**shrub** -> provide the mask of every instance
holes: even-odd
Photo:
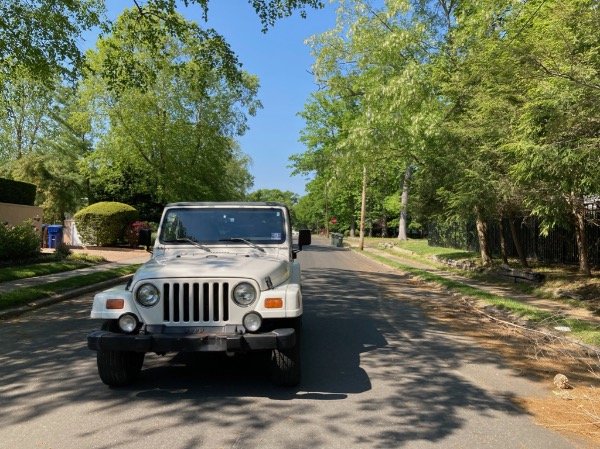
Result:
[[[0,178],[0,202],[33,206],[36,195],[36,186],[32,184],[23,182]]]
[[[79,211],[73,216],[79,233],[85,243],[100,246],[106,246],[114,244],[123,239],[126,228],[128,224],[137,220],[138,216],[137,210],[130,206],[122,203],[114,202],[100,202],[89,206]]]
[[[125,240],[132,249],[138,246],[139,233],[141,229],[148,229],[151,227],[149,223],[140,221],[135,221],[127,226],[125,233]]]
[[[71,255],[73,253],[69,246],[64,243],[60,243],[55,249],[55,252],[57,259],[64,259]]]
[[[40,237],[36,229],[32,226],[30,222],[26,222],[22,225],[12,226],[0,223],[0,259],[7,260],[15,260],[24,259],[37,256],[40,252]]]

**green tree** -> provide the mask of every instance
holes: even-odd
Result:
[[[234,138],[246,132],[246,113],[253,115],[260,104],[255,98],[258,87],[258,79],[240,70],[237,76],[229,77],[197,51],[205,43],[191,32],[180,39],[172,36],[161,18],[148,19],[141,24],[137,22],[137,11],[125,11],[114,24],[113,34],[98,40],[98,52],[88,52],[90,72],[83,85],[83,95],[94,114],[96,127],[102,128],[96,149],[88,159],[88,169],[92,178],[99,183],[106,181],[113,185],[133,171],[146,173],[140,178],[141,187],[128,189],[133,193],[142,193],[152,186],[155,204],[179,200],[223,200],[242,198],[252,180],[247,171],[248,158],[240,153]],[[122,81],[109,88],[115,80],[106,61],[118,64],[129,64],[143,69],[136,85],[130,86],[126,72]],[[138,39],[139,33],[151,33],[146,29],[151,27],[156,39],[150,47]]]
[[[277,202],[285,204],[289,209],[291,218],[292,226],[297,229],[298,225],[295,213],[295,208],[299,200],[299,195],[290,191],[282,191],[278,189],[260,189],[255,191],[251,192],[246,195],[246,201],[255,202]]]
[[[576,231],[580,273],[591,275],[587,251],[586,224],[589,220],[585,199],[597,196],[600,191],[600,153],[598,149],[600,141],[600,124],[597,119],[600,112],[600,63],[597,56],[600,51],[600,38],[597,32],[600,20],[596,1],[576,0],[572,2],[548,1],[536,8],[529,2],[520,6],[521,16],[511,22],[509,30],[514,37],[510,47],[514,56],[519,58],[518,72],[527,101],[520,110],[517,129],[511,145],[517,162],[512,168],[516,179],[526,190],[526,203],[533,213],[540,217],[545,231],[554,226],[570,226]]]
[[[400,0],[386,2],[383,6],[376,2],[365,0],[343,1],[339,10],[336,28],[310,40],[316,57],[314,69],[318,82],[323,85],[321,96],[330,98],[331,105],[342,111],[332,115],[330,107],[316,107],[310,103],[305,108],[306,129],[308,146],[324,152],[317,142],[329,148],[327,161],[334,167],[339,179],[351,179],[353,188],[360,188],[363,168],[367,166],[372,213],[382,214],[376,219],[385,231],[388,218],[382,201],[397,190],[403,191],[398,223],[401,238],[406,235],[408,190],[413,172],[436,132],[440,117],[439,99],[432,87],[429,61],[436,50],[434,36],[436,27],[427,14],[411,6],[411,2]],[[335,142],[328,136],[332,128],[325,118],[329,116],[345,117],[339,121]],[[390,192],[389,185],[394,182],[394,189]],[[307,163],[315,158],[305,157]],[[301,168],[296,157],[296,167]]]
[[[36,2],[21,0],[5,0],[0,6],[0,72],[5,75],[24,68],[35,78],[47,84],[55,83],[55,75],[77,79],[82,68],[84,59],[78,46],[83,32],[98,25],[106,35],[113,33],[113,24],[105,16],[105,2],[101,0],[43,0]],[[219,34],[212,30],[197,29],[179,20],[178,7],[196,4],[201,7],[203,19],[207,18],[209,0],[186,0],[179,2],[172,0],[147,0],[143,4],[137,0],[133,0],[128,4],[136,11],[136,22],[141,23],[159,18],[164,22],[170,34],[182,38],[193,29],[204,44],[197,49],[208,59],[222,63],[232,74],[236,74],[237,59]],[[261,20],[265,31],[279,19],[290,15],[297,9],[304,18],[308,8],[321,8],[324,4],[319,0],[248,0]],[[130,76],[129,81],[135,81],[133,67],[118,61],[106,61],[109,74],[116,83],[121,82],[125,71]],[[160,35],[154,34],[153,29],[146,27],[140,37],[145,45],[152,45]]]
[[[56,93],[35,78],[33,74],[26,69],[16,69],[11,73],[0,73],[0,165],[6,165],[18,160],[24,156],[38,152],[44,136],[51,132],[54,125],[52,118],[55,101]]]
[[[83,32],[101,23],[105,4],[100,0],[44,0],[36,2],[21,0],[4,0],[0,6],[0,76],[12,79],[18,78],[19,73],[25,71],[33,78],[45,84],[56,84],[58,74],[74,79],[83,62],[83,58],[77,44]]]
[[[0,138],[5,142],[2,146],[4,151],[0,160],[0,168],[5,176],[35,184],[37,188],[36,204],[44,207],[46,222],[62,222],[66,213],[74,213],[81,204],[86,194],[86,183],[79,171],[79,163],[91,149],[90,123],[84,119],[85,115],[77,109],[77,99],[74,89],[64,86],[52,91],[42,84],[27,76],[23,76],[12,83],[5,84],[2,96],[4,114],[0,120]]]

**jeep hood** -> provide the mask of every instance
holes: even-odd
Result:
[[[203,278],[245,278],[254,279],[263,291],[269,289],[267,278],[270,278],[271,286],[275,287],[286,281],[290,277],[289,262],[278,258],[267,256],[216,254],[195,254],[193,255],[182,255],[174,257],[161,257],[152,259],[144,264],[136,273],[133,279],[133,284],[142,280],[159,279],[198,278],[199,282]]]

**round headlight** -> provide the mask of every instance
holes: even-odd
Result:
[[[147,284],[142,285],[137,291],[136,298],[139,304],[145,307],[151,307],[157,304],[160,298],[159,290],[152,284]]]
[[[257,296],[257,292],[253,285],[246,282],[242,282],[235,287],[233,291],[233,298],[234,302],[240,306],[245,307],[250,305],[256,300]]]
[[[119,327],[123,332],[127,333],[131,333],[137,328],[138,324],[137,318],[131,314],[125,314],[118,318],[118,323]]]
[[[248,332],[254,332],[258,331],[261,326],[262,322],[262,317],[258,313],[254,312],[250,312],[244,316],[243,320],[243,324],[245,328]]]

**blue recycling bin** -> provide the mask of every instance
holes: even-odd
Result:
[[[62,242],[63,233],[61,225],[47,225],[47,240],[48,248],[57,248]]]

